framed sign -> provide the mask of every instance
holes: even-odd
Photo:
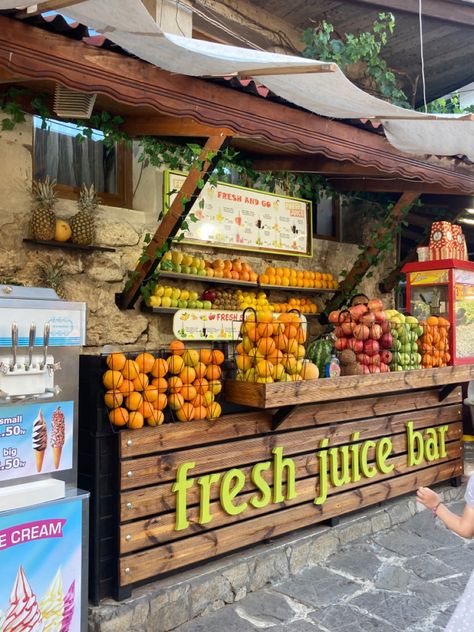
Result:
[[[206,184],[191,211],[197,218],[197,222],[188,222],[189,228],[185,233],[185,242],[201,245],[211,245],[224,248],[282,254],[297,256],[313,256],[312,225],[312,205],[310,201],[219,182],[216,187]],[[164,207],[169,208],[187,175],[178,172],[167,171],[164,174]]]

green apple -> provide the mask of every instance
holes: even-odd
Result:
[[[189,274],[190,273],[190,269],[189,266],[182,265],[181,268],[181,273],[185,274]]]
[[[198,276],[207,276],[207,273],[205,269],[203,268],[199,268],[197,272]]]
[[[173,266],[172,271],[176,273],[181,273],[182,271],[182,266],[179,264],[177,264],[173,263]]]
[[[212,309],[212,305],[211,301],[207,300],[206,300],[204,301],[203,302],[203,309]]]
[[[198,271],[197,267],[193,266],[192,265],[189,269],[189,274],[196,275],[197,275]]]
[[[171,305],[169,305],[173,308],[177,308],[178,306],[178,299],[174,298],[171,299]]]
[[[195,309],[197,306],[197,302],[198,301],[190,299],[192,300],[188,300],[188,308],[191,309]]]
[[[196,303],[196,308],[198,309],[202,309],[203,307],[203,302],[201,300],[197,300]]]
[[[182,299],[178,300],[178,308],[183,309],[184,309],[188,306],[188,302],[185,300]]]

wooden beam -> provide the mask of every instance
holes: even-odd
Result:
[[[73,6],[85,2],[85,0],[45,0],[47,1],[38,3],[16,13],[14,17],[23,19],[35,16],[50,11],[59,11],[64,8]]]
[[[168,211],[159,225],[153,237],[143,253],[145,260],[137,265],[130,288],[124,290],[117,298],[117,304],[123,309],[131,309],[139,297],[142,284],[155,269],[161,259],[157,254],[167,242],[171,240],[178,232],[183,220],[188,214],[195,202],[202,188],[202,182],[206,183],[219,157],[219,152],[229,140],[222,132],[208,139],[196,161],[198,165],[191,168],[180,190],[173,201]]]
[[[467,3],[452,2],[449,0],[423,0],[422,7],[422,15],[426,18],[432,18],[463,25],[473,27],[474,25],[474,8]],[[348,0],[352,3],[367,6],[372,6],[385,11],[398,11],[418,15],[418,3],[411,0]]]
[[[233,77],[237,77],[241,79],[247,79],[255,77],[264,76],[286,75],[305,74],[332,73],[337,71],[337,64],[333,63],[318,63],[316,64],[306,64],[298,66],[290,66],[266,68],[260,68],[238,71],[233,73],[222,75],[209,75],[204,77],[212,78],[226,76]]]
[[[294,155],[272,156],[265,157],[255,156],[251,159],[253,168],[258,171],[288,172],[303,173],[314,173],[328,175],[336,175],[345,174],[353,176],[359,175],[368,177],[387,176],[386,172],[377,169],[369,166],[365,166],[352,162],[347,161],[333,160],[322,156],[308,155],[310,156]]]
[[[325,310],[326,314],[340,306],[342,298],[358,286],[363,277],[371,267],[373,258],[378,256],[380,249],[376,244],[380,242],[404,219],[407,209],[413,205],[419,194],[414,192],[404,192],[395,205],[389,212],[385,219],[381,228],[379,228],[371,244],[360,253],[352,268],[347,274],[340,284],[341,295],[335,295],[333,299],[326,305]]]
[[[458,195],[459,191],[455,189],[448,189],[436,183],[419,182],[397,178],[376,179],[372,178],[328,178],[335,189],[340,192],[357,191],[386,192],[397,192],[408,191],[415,192],[419,194],[427,193],[450,195],[451,190],[453,195]]]
[[[190,118],[178,118],[167,115],[156,114],[148,117],[132,117],[127,120],[122,127],[132,137],[144,136],[177,137],[205,137],[207,138],[220,132],[224,133],[227,137],[234,136],[233,130],[214,127],[197,122]]]

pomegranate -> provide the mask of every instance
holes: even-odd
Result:
[[[393,339],[391,334],[389,333],[384,333],[381,337],[379,341],[380,347],[383,349],[389,349],[392,347],[393,343]]]
[[[361,340],[366,340],[369,338],[370,332],[369,327],[363,324],[359,324],[354,327],[354,329],[353,334],[356,339]]]
[[[358,353],[356,357],[358,363],[364,366],[368,366],[370,362],[370,356],[364,353]]]
[[[381,323],[386,320],[386,316],[384,310],[374,311],[375,318],[375,322],[380,323]]]
[[[390,322],[388,320],[384,320],[384,321],[380,323],[380,325],[382,328],[382,332],[385,334],[390,334],[391,330]]]
[[[374,324],[370,329],[370,337],[374,340],[379,340],[382,336],[382,329],[380,325],[378,324]]]
[[[370,374],[370,371],[368,366],[366,365],[362,365],[363,373],[366,374]]]
[[[370,326],[374,324],[375,322],[375,314],[372,312],[367,312],[367,313],[361,316],[360,318],[360,322],[365,325]]]
[[[348,348],[352,350],[357,354],[358,353],[362,353],[364,344],[363,341],[355,339],[356,338],[349,338],[347,344],[347,348]]]
[[[362,315],[364,315],[368,310],[365,304],[359,304],[348,309],[352,317],[355,321],[358,321]]]
[[[382,362],[381,361],[380,367],[380,371],[381,373],[390,372],[390,368],[389,367],[386,363]]]
[[[381,300],[379,299],[371,299],[367,304],[368,309],[371,311],[379,311],[383,310],[383,305]]]
[[[339,322],[340,310],[336,310],[338,311],[333,311],[329,314],[328,319],[331,324],[336,324]]]
[[[347,348],[347,339],[345,338],[337,338],[337,339],[334,344],[334,347],[337,349],[335,350],[341,351]]]
[[[370,373],[380,373],[381,371],[381,370],[379,366],[371,365],[368,368]]]
[[[379,353],[379,345],[377,341],[372,339],[368,340],[364,343],[364,351],[367,355],[372,356],[374,356]]]
[[[334,332],[335,336],[338,338],[343,338],[345,334],[342,328],[342,326],[336,326]]]
[[[380,353],[381,363],[387,364],[387,365],[391,363],[392,359],[392,352],[387,349],[383,349]]]
[[[353,334],[354,327],[356,326],[354,322],[350,321],[345,321],[347,322],[343,322],[341,326],[337,328],[341,328],[345,336],[352,336]]]
[[[378,354],[376,354],[372,356],[368,356],[370,357],[370,361],[369,365],[372,364],[370,365],[380,366],[381,362],[381,356]]]

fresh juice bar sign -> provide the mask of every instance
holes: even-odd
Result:
[[[211,491],[216,485],[219,490],[219,502],[224,512],[231,516],[243,514],[252,507],[260,509],[272,503],[279,503],[297,498],[296,470],[294,459],[284,456],[284,447],[275,447],[272,451],[273,459],[256,463],[251,470],[251,480],[256,491],[250,498],[243,500],[238,496],[247,485],[246,475],[241,469],[233,468],[223,473],[213,473],[198,477],[192,477],[192,471],[196,466],[196,462],[186,462],[179,465],[172,490],[176,495],[176,514],[175,531],[186,530],[190,524],[187,517],[188,501],[188,491],[195,487],[199,488],[199,524],[212,524]],[[360,432],[351,434],[349,445],[331,446],[328,437],[321,440],[315,456],[319,466],[319,473],[314,484],[314,504],[321,505],[326,501],[330,487],[342,488],[347,484],[370,479],[380,473],[388,475],[394,470],[394,464],[388,462],[393,452],[393,443],[390,437],[360,441]],[[446,437],[449,426],[443,425],[418,431],[412,421],[405,424],[407,445],[406,464],[408,468],[418,466],[424,462],[431,463],[447,456]],[[368,456],[375,453],[375,461]],[[271,473],[270,482],[267,473]]]

